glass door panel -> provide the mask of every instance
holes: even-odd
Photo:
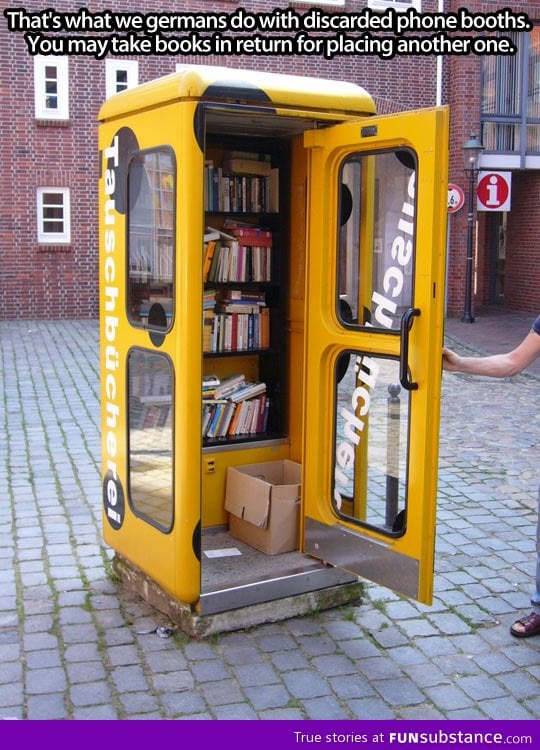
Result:
[[[167,355],[140,349],[133,349],[128,356],[128,394],[129,498],[134,513],[166,533],[172,528],[174,504],[173,481],[173,389],[174,385],[172,363]]]
[[[414,269],[416,155],[407,148],[373,154],[360,152],[351,154],[343,163],[340,172],[340,226],[338,244],[338,317],[346,327],[368,327],[399,332],[401,316],[412,305]]]
[[[408,436],[409,430],[409,394],[401,386],[399,380],[399,360],[379,357],[356,351],[342,353],[337,360],[334,417],[335,446],[333,488],[333,506],[338,516],[360,526],[371,527],[389,536],[404,534],[406,525]]]

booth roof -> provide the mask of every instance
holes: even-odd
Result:
[[[186,65],[183,69],[112,96],[101,107],[99,119],[103,121],[131,112],[182,100],[219,101],[256,105],[263,105],[340,114],[363,116],[376,114],[376,109],[372,98],[363,88],[353,83],[316,78],[223,67]]]

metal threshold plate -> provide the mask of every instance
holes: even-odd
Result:
[[[267,555],[231,536],[227,531],[210,529],[203,532],[202,541],[200,615],[207,615],[298,595],[329,587],[358,581],[357,577],[337,568],[325,566],[313,558],[300,552],[291,552],[274,555]],[[237,551],[241,554],[230,554]]]

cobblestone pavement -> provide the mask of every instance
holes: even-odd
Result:
[[[514,640],[507,631],[517,612],[527,611],[532,578],[536,488],[538,481],[538,411],[540,380],[526,375],[503,382],[444,373],[435,594],[433,607],[420,606],[370,583],[362,604],[196,641],[178,633],[168,640],[146,632],[161,621],[146,605],[118,590],[110,569],[110,554],[101,541],[99,460],[97,328],[95,321],[61,322],[3,322],[0,328],[2,427],[0,489],[0,718],[47,719],[433,719],[540,719],[540,639]],[[459,347],[458,325],[451,344]]]

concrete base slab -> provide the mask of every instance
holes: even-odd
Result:
[[[138,595],[151,606],[164,615],[184,632],[193,637],[204,638],[214,634],[243,629],[266,623],[275,622],[352,603],[358,604],[363,592],[363,586],[357,579],[319,589],[249,605],[211,614],[203,615],[196,612],[187,604],[176,600],[143,572],[129,561],[116,553],[113,562],[113,568],[126,590]]]

